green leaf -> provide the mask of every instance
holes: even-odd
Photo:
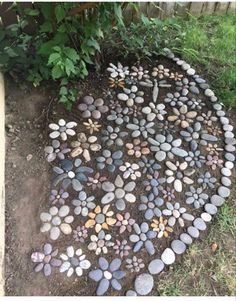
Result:
[[[67,58],[65,61],[65,70],[68,77],[69,77],[71,73],[75,74],[75,67],[73,63],[70,59]]]
[[[39,14],[39,10],[38,9],[34,9],[26,8],[25,11],[26,14],[30,16],[38,16]]]
[[[63,76],[64,72],[63,71],[59,65],[55,65],[52,70],[52,76],[54,80],[59,78]]]
[[[67,95],[68,94],[68,90],[67,89],[65,86],[62,86],[60,89],[59,94],[62,95]]]
[[[66,14],[65,10],[63,6],[64,5],[58,4],[57,4],[55,8],[55,15],[58,23],[60,22],[65,18]]]
[[[98,42],[97,41],[93,39],[89,39],[87,42],[87,45],[90,46],[94,47],[94,48],[100,52],[100,46]]]
[[[48,61],[48,65],[52,64],[52,63],[56,64],[54,63],[57,62],[61,57],[59,53],[52,53],[49,57]]]
[[[64,50],[64,52],[68,58],[74,62],[75,62],[80,59],[80,57],[77,53],[75,49],[67,47],[65,47]]]
[[[49,21],[44,22],[40,27],[40,30],[38,30],[42,33],[52,32],[53,30],[52,23]]]
[[[117,19],[120,25],[124,26],[123,19],[123,15],[121,7],[121,4],[119,3],[114,3],[114,12]]]

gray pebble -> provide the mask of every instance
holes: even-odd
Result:
[[[225,153],[225,159],[229,161],[234,162],[235,160],[235,156],[231,153]]]
[[[225,125],[229,124],[229,119],[225,117],[221,117],[220,120],[223,125]]]
[[[186,233],[182,233],[180,236],[180,240],[184,243],[188,245],[190,245],[193,241],[190,235]]]
[[[202,218],[196,218],[193,222],[194,227],[195,227],[199,230],[203,231],[206,230],[206,225]]]
[[[227,186],[231,186],[231,180],[227,177],[221,177],[221,182],[224,186],[229,187]]]
[[[142,296],[148,295],[151,291],[153,287],[154,283],[153,277],[149,274],[148,273],[144,273],[140,275],[135,279],[135,281],[134,286],[137,293]]]
[[[228,144],[226,144],[225,147],[224,147],[227,152],[235,152],[236,148],[235,146]]]
[[[195,70],[193,68],[189,68],[187,71],[187,74],[191,76],[195,74]]]
[[[191,226],[190,225],[187,229],[188,234],[192,236],[194,238],[198,238],[199,236],[199,230],[195,227]]]
[[[215,205],[211,204],[206,204],[204,208],[205,208],[206,212],[212,215],[215,215],[217,212],[217,207]]]
[[[122,199],[120,199],[116,201],[116,206],[117,210],[123,211],[124,210],[126,206],[124,200]]]
[[[225,167],[224,167],[222,168],[221,169],[221,174],[227,177],[231,176],[232,172],[231,174],[231,170]]]
[[[185,242],[184,244],[181,240],[173,240],[171,244],[171,247],[176,254],[181,254],[185,252],[186,248]]]
[[[218,140],[219,139],[215,136],[208,134],[202,134],[201,137],[204,141],[205,140],[214,142]]]
[[[132,290],[129,290],[126,292],[126,296],[137,296],[137,293],[136,292]]]
[[[224,198],[220,197],[222,196],[217,195],[213,195],[211,198],[211,202],[213,205],[219,207],[217,206],[222,206],[222,205],[224,202],[225,201]]]
[[[222,197],[224,198],[229,197],[230,193],[230,189],[224,186],[220,186],[218,189],[218,194]]]
[[[151,274],[156,275],[160,273],[164,268],[164,264],[162,260],[158,259],[156,259],[152,260],[149,264],[148,269],[150,273]]]

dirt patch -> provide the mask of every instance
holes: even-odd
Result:
[[[43,295],[94,295],[97,284],[85,276],[81,278],[67,278],[65,274],[54,271],[52,276],[48,280],[41,273],[35,274],[30,258],[32,251],[39,250],[48,237],[39,232],[40,224],[39,213],[47,210],[49,206],[48,197],[50,191],[52,176],[51,166],[45,161],[43,148],[48,144],[48,123],[57,120],[62,117],[66,120],[74,120],[79,124],[79,128],[84,130],[83,121],[75,106],[71,113],[66,111],[61,107],[57,106],[49,90],[37,89],[30,90],[26,89],[21,90],[7,79],[6,96],[6,224],[6,285],[5,289],[7,295],[24,295],[28,296]],[[107,77],[102,69],[101,76],[90,75],[88,79],[80,84],[80,96],[90,94],[95,97],[101,97],[101,91],[107,89]],[[179,235],[182,230],[177,226],[173,235],[165,241],[155,243],[156,253],[152,258],[159,257],[165,247],[169,245],[172,240]],[[129,289],[133,287],[133,281],[136,275],[128,272],[123,285],[122,292],[108,290],[107,295],[123,295]],[[65,247],[71,245],[71,237],[64,237],[52,244],[64,253]],[[143,214],[139,212],[137,206],[127,205],[127,211],[131,212],[138,222],[142,222]],[[83,247],[78,245],[83,248],[92,264],[93,268],[97,267],[97,256]],[[174,70],[181,72],[180,68],[167,60],[161,58],[160,62]],[[147,264],[151,259],[143,249],[139,254]],[[151,99],[151,92],[144,87],[146,105]],[[114,238],[124,239],[128,236],[119,236],[113,228],[111,232]],[[137,195],[143,192],[140,180],[135,191]],[[142,66],[150,68],[155,62],[143,61]],[[178,195],[181,204],[187,207],[183,200],[185,191]],[[166,94],[165,87],[160,92],[159,98],[163,100]],[[104,173],[112,183],[117,174],[109,175]],[[98,122],[106,126],[108,121],[104,118]],[[130,161],[130,156],[124,155],[124,162]],[[178,262],[184,261],[184,256],[178,256]],[[190,213],[196,214],[196,210],[187,208]],[[101,191],[96,194],[97,199],[102,195]],[[71,192],[70,197],[77,196],[77,193]],[[203,241],[207,232],[200,236]],[[95,169],[95,161],[90,165]],[[125,270],[125,260],[121,267]],[[231,111],[228,115],[232,116],[235,112]],[[112,255],[105,257],[111,260]],[[91,194],[95,193],[91,190],[87,190]],[[190,223],[186,222],[185,229]],[[82,225],[86,219],[82,218]],[[76,228],[76,221],[72,226]],[[154,277],[157,282],[159,277]],[[216,171],[214,175],[219,176]],[[208,109],[208,104],[204,110]],[[184,144],[185,149],[188,144]]]

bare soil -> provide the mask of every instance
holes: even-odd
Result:
[[[39,232],[40,224],[39,213],[48,210],[49,204],[48,200],[52,179],[52,167],[45,161],[43,148],[48,144],[48,123],[57,120],[62,117],[66,120],[74,120],[79,124],[79,128],[83,128],[82,121],[75,106],[71,113],[67,111],[56,103],[53,85],[44,89],[38,89],[26,87],[20,88],[7,78],[6,83],[6,212],[6,249],[5,272],[6,284],[5,289],[6,295],[24,296],[49,295],[95,295],[97,284],[86,276],[79,278],[67,278],[65,274],[54,271],[51,277],[45,278],[42,273],[35,273],[30,258],[32,251],[40,250],[48,237]],[[97,76],[92,73],[87,80],[79,84],[80,90],[80,96],[89,94],[100,98],[102,89],[107,89],[107,77],[103,75],[105,70],[101,70],[101,75]],[[107,295],[123,295],[129,289],[133,287],[133,281],[136,275],[128,272],[123,285],[122,292],[108,290]],[[178,236],[182,230],[177,227],[174,234],[165,241],[156,243],[156,253],[153,258],[158,257],[171,240]],[[71,237],[58,240],[53,245],[63,251],[71,242]],[[143,218],[137,207],[131,205],[127,207],[140,223]],[[92,268],[97,266],[97,256],[86,250],[87,257],[91,260]],[[151,259],[143,249],[139,254],[147,264]],[[161,59],[164,64],[180,72],[179,68],[171,62]],[[138,182],[135,194],[144,193]],[[151,98],[150,92],[144,89],[147,95],[146,100],[147,104]],[[160,93],[161,100],[166,93],[164,89]],[[113,236],[120,239],[115,230],[112,230]],[[102,125],[108,124],[105,118],[100,121]],[[201,235],[201,240],[205,239],[207,231]],[[144,61],[142,65],[150,65],[150,61]],[[109,180],[113,181],[116,175],[109,176]],[[184,256],[179,256],[178,261],[184,260]],[[72,223],[73,229],[78,225]],[[131,157],[124,157],[124,163],[127,159]],[[94,160],[91,166],[95,168]],[[195,215],[195,210],[189,210]],[[158,277],[155,277],[156,283],[158,283]],[[184,190],[179,199],[185,194]],[[97,194],[98,199],[102,194]],[[179,202],[184,206],[184,201]],[[168,273],[167,268],[163,273]],[[229,115],[233,116],[232,110]],[[122,268],[126,267],[123,262]],[[154,291],[154,295],[159,293]],[[186,227],[190,224],[186,223]]]

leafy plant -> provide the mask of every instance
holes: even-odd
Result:
[[[84,78],[88,75],[88,66],[94,64],[97,53],[100,52],[100,44],[109,30],[116,24],[124,27],[122,9],[127,4],[121,3],[85,3],[81,4],[64,2],[66,3],[35,3],[33,8],[22,8],[21,4],[14,4],[10,9],[14,10],[18,17],[18,23],[0,27],[0,67],[3,72],[8,72],[15,77],[18,73],[36,86],[37,86],[44,80],[52,79],[55,80],[60,80],[59,101],[69,109],[76,98],[75,96],[76,92],[66,87],[75,79]],[[32,34],[27,34],[27,28],[34,19],[35,29]]]

